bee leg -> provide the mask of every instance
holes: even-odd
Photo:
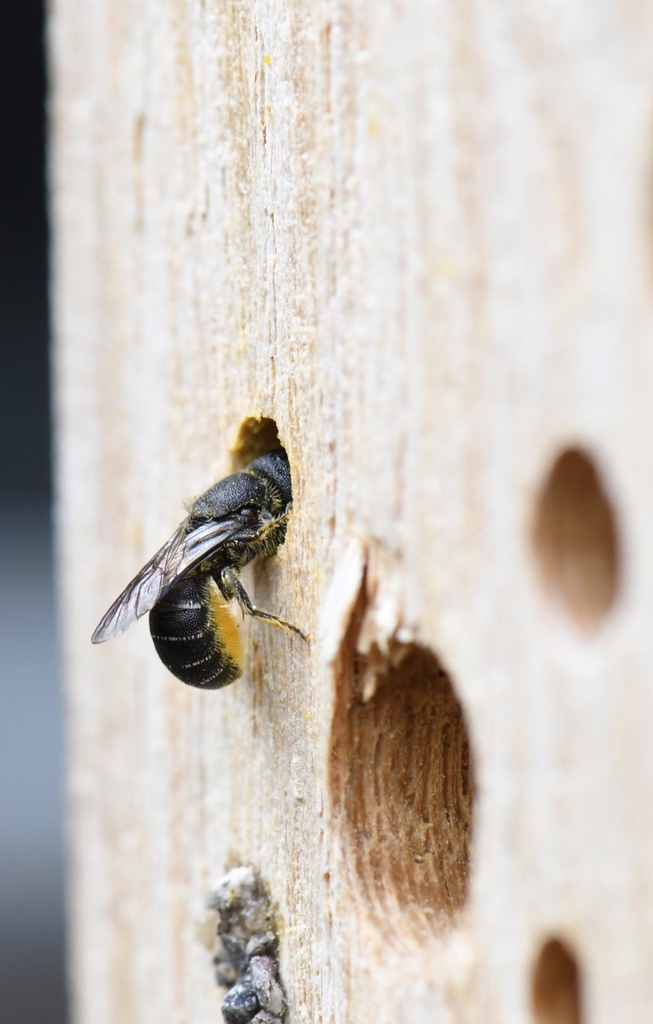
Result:
[[[294,632],[307,642],[308,638],[299,628],[268,612],[256,608],[252,603],[243,585],[232,567],[226,566],[220,573],[219,587],[226,598],[236,600],[242,612],[262,621],[267,622],[280,628]]]

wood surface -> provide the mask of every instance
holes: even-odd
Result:
[[[642,0],[503,3],[499,0],[187,0],[52,0],[49,23],[55,404],[62,643],[68,712],[70,960],[75,1024],[206,1024],[220,1020],[220,999],[206,946],[207,900],[217,878],[234,865],[252,865],[264,878],[277,908],[289,1024],[649,1024],[653,1018],[653,402],[653,8]],[[108,645],[92,648],[89,634],[108,605],[181,520],[184,502],[238,466],[274,435],[272,420],[291,461],[295,501],[286,543],[276,558],[243,574],[256,601],[310,632],[310,644],[259,623],[243,622],[246,674],[224,691],[200,693],[174,680],[157,660],[145,621]]]

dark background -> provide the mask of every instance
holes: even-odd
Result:
[[[0,1024],[63,1024],[66,1018],[65,1004],[62,857],[61,707],[53,593],[48,348],[47,251],[44,142],[45,128],[45,85],[42,5],[34,0],[24,0],[5,9],[0,37],[1,128],[0,145],[0,433],[0,557],[2,568],[0,608]]]

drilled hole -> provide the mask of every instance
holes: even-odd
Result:
[[[412,914],[433,926],[445,924],[466,902],[469,878],[469,855],[474,785],[466,720],[449,677],[431,651],[415,645],[393,644],[385,665],[357,654],[351,630],[338,668],[338,692],[333,734],[331,782],[335,808],[341,823],[347,860],[369,908],[385,917],[394,910]],[[373,687],[373,694],[364,700],[364,691]]]
[[[581,1024],[581,999],[578,963],[569,948],[559,940],[551,939],[543,946],[534,968],[532,988],[532,1005],[535,1024]]]
[[[569,613],[578,626],[589,631],[596,629],[615,601],[620,582],[620,561],[619,542],[614,513],[604,485],[590,456],[579,449],[569,449],[559,456],[547,477],[538,499],[533,535],[535,553],[546,589]]]
[[[247,465],[256,458],[278,448],[282,447],[275,421],[266,417],[249,417],[241,424],[232,448],[232,452],[235,469],[240,469]]]

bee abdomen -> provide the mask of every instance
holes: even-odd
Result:
[[[206,689],[217,689],[235,681],[242,674],[239,630],[228,607],[210,576],[198,576],[182,580],[151,610],[149,618],[151,636],[160,659],[169,671],[186,684]]]

